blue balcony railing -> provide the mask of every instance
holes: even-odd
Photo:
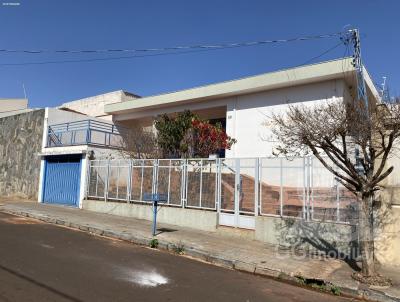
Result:
[[[122,127],[107,123],[93,120],[84,120],[80,121],[58,124],[48,126],[47,147],[56,147],[80,145],[93,145],[110,147],[115,148],[121,148],[122,134],[126,129]]]

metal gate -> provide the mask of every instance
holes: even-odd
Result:
[[[258,159],[242,159],[221,159],[220,174],[220,203],[219,224],[222,225],[250,229],[255,229],[255,215],[258,202],[258,174],[259,170]]]
[[[79,206],[81,165],[81,156],[54,156],[46,158],[45,169],[44,186],[43,203],[60,204],[74,206]]]

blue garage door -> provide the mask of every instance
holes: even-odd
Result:
[[[78,206],[79,202],[81,166],[81,156],[67,156],[53,157],[53,156],[46,159],[45,173],[43,202],[48,203],[69,205],[74,206]]]

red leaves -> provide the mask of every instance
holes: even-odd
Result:
[[[192,122],[192,126],[195,132],[195,138],[196,150],[198,154],[203,157],[207,157],[208,155],[216,153],[222,149],[230,149],[232,145],[237,141],[228,136],[224,130],[220,125],[213,125],[206,121],[195,119]]]

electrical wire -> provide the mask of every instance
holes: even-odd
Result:
[[[325,55],[334,50],[343,44],[342,42],[338,42],[340,43],[336,44],[323,52],[320,54],[312,58],[297,66],[295,67],[297,67],[309,64],[310,63],[317,59],[318,59]]]
[[[176,52],[162,53],[153,54],[135,55],[130,56],[112,57],[95,58],[89,59],[62,60],[49,61],[33,62],[11,63],[0,63],[0,66],[16,66],[39,65],[55,64],[72,63],[86,62],[105,61],[109,61],[118,60],[131,59],[149,57],[163,56],[174,55],[186,54],[203,52],[219,50],[230,48],[235,48],[240,46],[230,47],[214,49],[201,49],[185,51]],[[243,45],[239,47],[244,47]]]
[[[344,33],[335,33],[333,34],[301,37],[289,39],[270,40],[251,42],[237,43],[213,45],[182,46],[178,47],[164,48],[120,50],[73,50],[69,51],[65,50],[56,50],[52,52],[58,52],[69,53],[67,52],[82,53],[111,52],[118,51],[134,51],[138,52],[157,51],[166,51],[161,53],[137,55],[113,57],[92,58],[84,59],[60,60],[48,61],[27,62],[15,63],[0,63],[0,66],[17,66],[40,65],[54,64],[77,63],[86,62],[107,61],[131,59],[158,56],[177,55],[203,52],[226,49],[243,47],[260,46],[269,43],[279,43],[301,41],[305,41],[315,39],[319,39],[340,36]],[[340,42],[319,55],[298,66],[309,64],[308,63],[328,53],[344,43]],[[0,52],[23,52],[36,53],[51,52],[48,50],[41,50],[35,51],[21,50],[19,51],[2,49]],[[185,51],[181,51],[184,49],[188,49]]]
[[[39,50],[28,50],[4,49],[0,49],[0,53],[25,53],[29,54],[52,53],[104,53],[127,52],[151,52],[174,51],[196,49],[215,49],[235,47],[251,46],[274,43],[281,43],[311,40],[329,38],[333,37],[342,36],[344,32],[340,32],[336,33],[299,37],[288,39],[265,40],[248,42],[207,45],[178,46],[172,47],[155,48],[143,49],[95,49],[73,50],[49,50],[45,49]]]

